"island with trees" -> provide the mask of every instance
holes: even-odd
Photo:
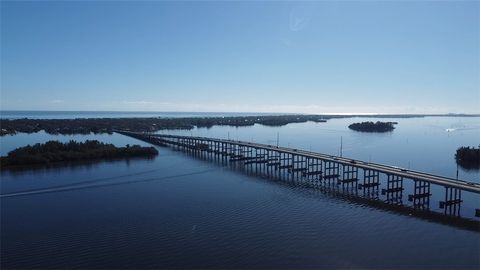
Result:
[[[151,158],[159,153],[154,147],[142,147],[138,145],[127,145],[124,147],[117,147],[112,144],[103,143],[96,140],[88,140],[84,142],[71,141],[64,144],[58,141],[51,141],[41,144],[39,143],[18,148],[8,153],[8,155],[0,157],[0,169],[5,169],[17,167],[39,166],[52,165],[58,163],[65,162],[103,160],[108,160],[121,158],[144,157]]]
[[[348,126],[351,129],[355,131],[364,132],[371,132],[380,133],[393,131],[395,129],[394,125],[398,123],[396,122],[381,122],[379,121],[375,122],[367,121],[369,122],[354,123]]]
[[[77,134],[88,134],[92,133],[96,134],[107,133],[111,134],[114,130],[120,130],[138,132],[155,132],[161,130],[181,129],[186,130],[190,130],[194,128],[209,128],[215,126],[228,126],[237,127],[252,126],[256,124],[268,126],[281,126],[293,123],[302,123],[310,121],[318,123],[325,122],[330,119],[357,117],[382,118],[411,118],[431,116],[431,117],[446,116],[479,117],[480,115],[469,115],[457,114],[447,115],[441,114],[435,115],[403,114],[353,115],[309,114],[262,115],[252,116],[182,117],[142,117],[120,118],[86,118],[64,119],[32,119],[28,118],[14,119],[1,118],[0,113],[0,136],[11,135],[18,133],[35,133],[40,131],[44,131],[49,134],[60,134],[64,135]]]
[[[182,129],[189,130],[195,128],[209,128],[216,125],[223,126],[232,126],[236,127],[247,126],[251,126],[258,124],[269,126],[280,126],[292,123],[301,123],[309,121],[318,122],[324,122],[328,121],[322,116],[314,115],[270,115],[268,116],[244,116],[222,117],[195,117],[173,118],[150,117],[148,118],[88,118],[66,119],[0,119],[0,135],[12,135],[19,132],[24,133],[34,133],[42,130],[49,134],[59,134],[66,135],[70,134],[111,133],[115,130],[119,130],[139,132],[153,132],[161,130]]]
[[[478,148],[472,147],[462,147],[458,148],[456,152],[455,157],[457,164],[463,168],[468,169],[480,169],[480,145]]]

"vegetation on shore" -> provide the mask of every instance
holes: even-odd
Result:
[[[94,118],[72,119],[16,119],[12,120],[6,119],[0,119],[0,135],[14,134],[18,132],[29,133],[34,133],[43,130],[50,134],[78,134],[101,133],[111,133],[115,130],[122,130],[140,132],[154,132],[159,130],[172,129],[179,129],[208,128],[216,125],[233,126],[237,127],[244,126],[251,126],[255,124],[260,124],[270,126],[280,126],[292,123],[300,123],[309,121],[322,122],[326,121],[322,116],[314,115],[280,115],[276,116],[249,116],[227,117],[201,117],[179,118],[158,118],[154,117],[148,118]]]
[[[394,125],[398,123],[394,122],[379,122],[381,121],[373,122],[369,121],[369,122],[354,123],[348,126],[351,129],[356,131],[365,132],[389,132],[394,130],[395,129]]]
[[[142,147],[138,145],[129,146],[128,144],[124,147],[117,147],[112,144],[103,143],[96,140],[88,140],[84,142],[77,142],[72,140],[67,143],[62,143],[58,141],[49,141],[43,144],[38,143],[32,146],[21,147],[9,152],[7,156],[0,157],[0,169],[4,169],[19,166],[45,165],[49,165],[56,162],[77,161],[82,161],[102,159],[131,158],[129,157],[151,157],[157,155],[158,151],[153,147]]]
[[[472,147],[461,147],[456,150],[455,158],[458,165],[459,165],[463,168],[468,169],[480,169],[480,145],[478,148]]]

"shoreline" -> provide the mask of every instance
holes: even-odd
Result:
[[[33,119],[43,120],[68,119],[90,119],[121,118],[204,118],[227,117],[254,117],[277,116],[291,116],[295,115],[304,116],[318,116],[326,118],[370,118],[410,118],[433,117],[480,117],[480,113],[436,113],[431,114],[427,113],[418,113],[414,114],[406,113],[293,113],[271,112],[193,112],[153,111],[69,111],[29,110],[0,110],[0,120]],[[71,117],[59,118],[38,117],[32,118],[27,116],[27,114],[39,114],[52,115],[71,114]],[[133,117],[126,117],[122,116],[118,117],[96,117],[80,117],[74,116],[75,114],[96,115],[120,114],[129,115]],[[26,114],[26,116],[8,117],[2,117],[10,114]],[[152,115],[150,116],[133,116],[135,115]]]
[[[118,147],[111,144],[101,142],[97,140],[87,140],[84,142],[79,142],[72,140],[68,142],[64,143],[57,141],[51,140],[45,143],[40,143],[19,147],[11,151],[5,156],[0,156],[0,171],[15,169],[26,169],[40,167],[48,167],[60,164],[68,165],[77,162],[89,162],[107,160],[135,158],[152,158],[158,155],[158,150],[152,146],[143,147],[139,145],[130,145],[128,144],[124,147]]]
[[[264,115],[228,116],[203,116],[181,117],[115,117],[93,118],[24,118],[10,119],[0,118],[0,136],[11,135],[18,133],[35,133],[43,130],[49,134],[59,134],[66,135],[95,133],[93,134],[111,133],[115,130],[125,130],[139,132],[155,132],[161,130],[172,130],[176,129],[185,130],[190,130],[194,128],[209,128],[215,126],[243,127],[258,124],[266,126],[278,127],[293,123],[302,123],[310,121],[320,123],[333,119],[358,118],[376,118],[380,119],[389,118],[412,118],[435,117],[480,117],[478,114],[384,114],[366,115],[360,114],[342,115],[338,114],[334,115],[322,114],[289,114],[275,115]]]

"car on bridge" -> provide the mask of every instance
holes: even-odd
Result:
[[[405,172],[409,171],[407,169],[396,166],[390,166],[396,169],[401,171]]]

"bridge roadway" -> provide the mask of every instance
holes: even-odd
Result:
[[[372,170],[381,172],[390,175],[395,175],[406,178],[423,181],[443,186],[480,194],[480,184],[431,174],[398,167],[369,162],[336,156],[308,151],[277,146],[268,145],[251,142],[238,141],[203,137],[185,136],[154,134],[148,134],[128,132],[119,132],[121,133],[125,133],[163,138],[195,140],[231,144],[241,146],[280,152],[283,153],[302,156],[309,158],[313,158],[338,163],[344,165],[353,166],[367,170]]]

